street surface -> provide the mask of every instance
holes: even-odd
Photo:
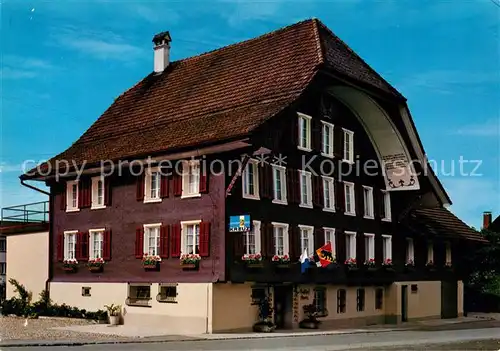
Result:
[[[278,351],[319,350],[326,351],[359,349],[400,350],[422,350],[437,349],[450,350],[450,348],[442,348],[435,344],[441,344],[445,347],[457,345],[455,349],[460,349],[460,345],[479,345],[479,349],[484,349],[481,345],[489,345],[487,350],[499,350],[494,348],[500,338],[500,327],[493,328],[429,331],[403,331],[357,334],[305,336],[278,338],[263,338],[239,340],[214,340],[156,343],[112,344],[77,346],[71,347],[72,351],[122,351],[142,350],[146,351],[175,350],[208,350],[239,351],[244,350],[265,351],[269,350]],[[22,350],[57,350],[59,347],[23,347]],[[1,347],[2,351],[20,349],[16,348]],[[484,343],[478,340],[490,340]],[[498,339],[493,342],[489,339]]]

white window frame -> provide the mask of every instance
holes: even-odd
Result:
[[[335,228],[325,227],[323,227],[324,233],[324,238],[325,244],[329,241],[331,242],[332,249],[332,253],[335,257],[336,253],[336,247],[335,232]],[[330,241],[329,239],[328,241],[328,236],[331,236]]]
[[[445,245],[445,263],[448,264],[448,263],[451,264],[452,262],[452,249],[451,244],[450,242],[446,242]]]
[[[325,176],[322,176],[323,188],[323,195],[322,193],[324,206],[323,210],[329,212],[335,212],[335,185],[334,178]],[[330,207],[326,207],[327,202],[326,199],[327,199],[325,191],[328,187],[329,193],[329,197]]]
[[[374,219],[374,204],[373,193],[373,189],[372,187],[363,185],[363,200],[364,214],[364,218],[369,219]]]
[[[334,144],[334,125],[330,123],[324,121],[320,121],[322,122],[322,132],[321,136],[322,140],[322,148],[321,155],[325,157],[333,158],[334,156],[334,150],[333,152]],[[325,142],[326,138],[326,133],[327,129],[329,132],[328,137],[328,141],[329,150],[326,150],[326,146]]]
[[[181,199],[185,198],[200,197],[202,196],[199,190],[200,186],[201,175],[200,160],[191,160],[189,161],[183,161],[182,184],[182,192]],[[195,186],[195,190],[190,192],[190,178],[192,174],[196,181],[194,182]],[[196,172],[191,172],[194,170]]]
[[[64,246],[64,260],[75,259],[76,259],[77,253],[76,251],[78,238],[78,231],[76,230],[72,230],[70,231],[64,231],[64,240],[63,244]],[[74,236],[74,242],[73,253],[74,251],[73,257],[70,257],[69,252],[69,238],[70,236]]]
[[[104,236],[105,228],[101,228],[99,229],[90,229],[89,232],[89,259],[92,259],[103,258],[104,248]],[[101,244],[100,255],[95,255],[94,252],[94,237],[99,234],[101,235],[101,241],[100,239]]]
[[[298,117],[298,143],[297,148],[300,150],[308,152],[312,151],[311,146],[311,123],[312,117],[308,115],[299,112],[297,113]],[[306,145],[302,145],[302,124],[305,123],[306,125],[306,134],[307,134],[305,139]]]
[[[382,218],[382,221],[386,221],[389,222],[393,219],[390,218],[392,217],[391,212],[391,207],[390,192],[386,190],[381,190],[382,194],[383,204],[384,208],[385,216],[386,217]]]
[[[307,238],[308,240],[307,252],[310,257],[314,252],[314,228],[313,226],[305,225],[298,225],[300,233],[300,251],[301,255],[304,251],[303,239],[303,231],[306,231]]]
[[[356,259],[357,258],[356,251],[356,247],[357,233],[355,232],[349,231],[345,231],[346,245],[346,260],[352,259]],[[352,238],[352,242],[351,240],[349,247],[347,238],[349,237]]]
[[[344,135],[343,156],[343,162],[352,163],[350,164],[354,163],[354,132],[344,128],[342,128],[343,130]],[[350,138],[349,140],[350,142],[346,148],[347,134]]]
[[[410,260],[414,262],[415,261],[414,248],[414,242],[413,238],[406,238],[406,262],[409,262]]]
[[[153,254],[155,255],[159,255],[160,253],[160,245],[161,227],[162,223],[156,223],[152,224],[145,224],[143,225],[144,229],[143,246],[143,253],[150,255],[153,255],[149,253],[150,245],[149,247],[150,231],[152,229],[157,229],[157,236],[156,240],[157,242],[156,249],[156,253]]]
[[[257,254],[261,253],[261,221],[257,221],[256,220],[252,221],[252,227],[251,231],[250,231],[243,233],[244,239],[244,248],[245,252],[244,253],[248,255],[253,254]],[[250,252],[249,247],[249,234],[253,234],[254,238],[255,253]]]
[[[344,200],[345,210],[344,214],[346,215],[355,216],[356,214],[356,210],[355,191],[355,187],[354,183],[350,182],[344,181]],[[347,204],[348,192],[349,192],[351,203],[351,211],[348,211]]]
[[[259,169],[258,165],[259,165],[258,161],[254,159],[250,159],[244,169],[242,173],[242,197],[246,199],[260,200],[259,189]],[[247,182],[248,172],[249,166],[254,167],[253,181],[254,187],[254,194],[249,194],[247,190]]]
[[[276,243],[277,238],[275,238],[274,232],[276,228],[283,228],[283,255],[289,255],[289,224],[276,222],[271,222],[271,223],[273,227],[273,240],[275,240],[275,250],[274,255],[277,255],[277,241]]]
[[[427,263],[431,262],[435,264],[434,257],[434,243],[431,241],[430,240],[427,244]]]
[[[306,171],[302,170],[299,170],[300,174],[300,180],[299,178],[300,188],[300,207],[309,208],[313,208],[312,199],[312,193],[313,189],[312,188],[312,176],[311,172]],[[307,198],[307,202],[303,204],[303,176],[307,177],[306,178],[306,185],[305,183],[307,194],[306,193]]]
[[[161,189],[161,173],[158,167],[150,167],[145,170],[144,183],[144,198],[143,203],[153,203],[162,202],[162,199],[160,195]],[[156,181],[157,185],[157,189],[156,196],[152,198],[151,193],[152,188],[151,186],[153,173],[157,173],[157,179]]]
[[[66,212],[75,212],[80,210],[79,207],[78,203],[79,199],[79,184],[78,180],[74,180],[72,181],[68,181],[66,184],[66,194],[65,192],[66,200]],[[76,186],[76,192],[74,195],[73,192],[73,186]]]
[[[286,205],[287,204],[287,200],[286,171],[286,167],[272,164],[273,182],[273,203]],[[281,199],[277,199],[277,181],[278,179],[276,175],[277,171],[279,173],[280,185],[281,196],[282,198]]]
[[[105,203],[105,180],[103,176],[99,176],[97,177],[93,177],[91,180],[92,192],[91,209],[101,209],[106,208]],[[99,195],[98,197],[99,190],[98,185],[99,187],[99,181],[101,181],[102,185],[102,201],[103,202],[99,203]]]
[[[386,234],[382,235],[383,251],[382,249],[383,256],[383,260],[384,262],[389,259],[392,260],[392,236],[390,235],[384,235]]]
[[[375,234],[371,233],[365,233],[364,235],[365,241],[365,261],[369,261],[371,259],[375,259]],[[366,246],[368,240],[368,247]]]
[[[198,237],[196,237],[196,231],[195,229],[193,240],[193,254],[199,254],[196,249],[196,246],[198,246],[198,252],[199,250],[200,230],[199,226],[200,228],[201,219],[197,220],[183,221],[181,221],[181,254],[189,254],[187,247],[187,227],[193,225],[198,225]]]

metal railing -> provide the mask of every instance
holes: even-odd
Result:
[[[1,220],[4,221],[20,222],[25,223],[47,223],[49,220],[49,201],[41,201],[43,202],[38,202],[20,205],[5,207],[1,209]]]

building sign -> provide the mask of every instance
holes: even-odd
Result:
[[[239,215],[237,216],[230,216],[229,231],[232,232],[241,232],[250,231],[250,215]]]
[[[407,158],[404,153],[395,154],[382,156],[383,166],[383,170],[385,173],[386,190],[419,190],[419,185],[417,182],[417,177]]]

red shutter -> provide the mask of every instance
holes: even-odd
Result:
[[[174,168],[173,181],[173,192],[174,196],[181,196],[182,194],[182,163],[180,163]],[[177,161],[180,162],[182,161]]]
[[[62,188],[63,186],[60,196],[60,210],[65,211],[66,211],[67,203],[66,204],[67,196],[67,183],[63,182],[65,183],[62,183]]]
[[[79,232],[77,233],[76,234],[75,254],[75,257],[77,261],[81,261],[83,259],[82,256],[82,232]]]
[[[180,223],[179,223],[172,225],[172,231],[170,247],[170,253],[171,257],[176,258],[180,257],[181,253],[181,227]]]
[[[144,173],[143,173],[139,175],[136,180],[136,197],[137,201],[142,201],[144,200],[144,196],[145,180]],[[142,258],[142,254],[141,252],[141,256]]]
[[[266,163],[261,167],[258,167],[259,177],[259,183],[260,197],[263,199],[268,199],[272,198],[273,189],[272,168],[270,164]]]
[[[57,261],[61,262],[64,258],[64,235],[63,233],[59,233],[57,239]]]
[[[107,261],[111,260],[111,230],[107,230],[104,232],[103,241],[103,258],[106,262]]]
[[[78,183],[78,204],[78,208],[84,208],[85,200],[85,188],[82,180],[81,179]]]
[[[87,208],[91,206],[91,179],[89,178],[80,179],[78,183],[78,207],[81,208]]]
[[[207,161],[205,160],[200,160],[200,172],[199,189],[200,193],[208,193],[208,185],[209,171],[206,166]]]
[[[77,245],[79,248],[79,260],[85,261],[84,260],[89,260],[89,233],[87,232],[79,232],[77,238]]]
[[[160,257],[163,258],[168,258],[169,254],[168,247],[168,241],[169,237],[170,227],[169,225],[163,225],[160,229]]]
[[[142,227],[140,227],[136,229],[135,251],[135,257],[139,259],[143,258],[144,250],[144,231]]]
[[[91,178],[87,178],[85,182],[85,189],[86,193],[85,202],[85,207],[91,207],[92,201],[92,183]],[[103,185],[104,187],[104,184]]]
[[[160,197],[163,198],[167,198],[169,195],[169,176],[165,174],[161,174],[160,177],[161,177],[160,186]],[[164,171],[160,172],[163,173],[163,172]]]
[[[111,206],[112,200],[112,192],[111,181],[109,177],[106,177],[104,180],[104,205],[107,206]]]
[[[210,222],[201,222],[200,224],[200,228],[199,249],[199,255],[202,257],[206,257],[210,256]]]
[[[313,205],[316,207],[323,207],[323,182],[322,178],[318,175],[313,175],[312,184],[313,190],[312,188],[313,194]]]
[[[338,212],[344,213],[345,211],[345,197],[344,192],[345,194],[344,184],[342,181],[338,181],[340,182],[337,182],[335,187],[336,197],[336,208]]]

